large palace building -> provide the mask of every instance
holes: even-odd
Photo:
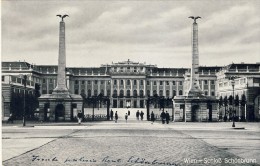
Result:
[[[110,108],[146,108],[148,98],[156,95],[162,97],[172,99],[177,96],[187,95],[189,86],[190,69],[186,68],[160,68],[154,65],[127,60],[127,61],[103,65],[97,68],[85,67],[66,67],[66,74],[67,86],[71,94],[83,94],[88,97],[102,95],[110,99]],[[248,120],[254,120],[259,119],[260,109],[260,64],[231,64],[227,66],[217,67],[209,67],[199,66],[199,86],[206,96],[214,96],[224,102],[219,105],[219,118],[222,119],[228,110],[226,100],[233,96],[233,89],[235,98],[240,101],[237,106],[237,111],[236,115],[240,118],[244,118]],[[26,94],[34,94],[36,85],[39,85],[40,94],[51,94],[57,83],[57,74],[58,66],[46,65],[33,65],[26,62],[2,62],[2,119],[5,120],[8,118],[14,104],[12,101],[13,95],[22,94],[24,93],[23,75],[27,75]],[[231,84],[231,81],[235,81],[234,90]],[[241,102],[243,98],[245,105]]]

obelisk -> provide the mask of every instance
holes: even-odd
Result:
[[[62,15],[64,16],[59,15],[56,16],[59,16],[63,19],[60,21],[59,32],[59,48],[58,65],[57,83],[57,85],[55,89],[54,89],[52,94],[67,94],[69,93],[68,89],[66,85],[66,55],[65,38],[65,23],[63,20],[64,17],[69,16],[67,15]]]
[[[195,20],[202,17],[194,17],[192,16],[188,18],[192,18],[194,21],[192,29],[192,64],[191,71],[190,84],[190,88],[188,93],[188,97],[189,96],[197,97],[203,95],[203,93],[199,86],[199,60],[198,43],[198,25]]]

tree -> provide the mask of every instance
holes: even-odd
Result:
[[[235,106],[239,106],[239,96],[237,95],[236,94],[234,102]]]
[[[223,98],[224,97],[220,96],[219,101],[219,110],[222,108],[223,104]],[[219,111],[219,118],[222,119],[222,113],[223,115],[222,111],[223,110]]]
[[[224,105],[225,109],[224,116],[224,121],[228,120],[227,119],[227,117],[226,114],[227,112],[228,100],[226,95],[224,98]]]
[[[246,96],[243,94],[241,98],[240,105],[241,103],[242,110],[245,110],[246,100]],[[241,121],[245,121],[246,119],[245,120],[246,115],[246,112],[244,112],[244,115],[242,112]]]

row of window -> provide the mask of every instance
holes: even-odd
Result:
[[[163,90],[160,90],[159,93],[159,95],[156,90],[154,90],[152,95],[156,95],[163,96]],[[119,96],[123,97],[124,95],[124,90],[120,90],[119,92]],[[126,96],[129,97],[131,96],[131,91],[129,90],[126,91]],[[87,95],[88,96],[92,96],[92,91],[89,89],[88,88]],[[144,91],[142,90],[139,91],[139,96],[143,97],[144,95]],[[118,96],[118,94],[117,90],[115,90],[113,91],[113,95],[114,97]],[[95,89],[93,95],[96,96],[98,95],[98,90]],[[137,95],[137,90],[133,90],[133,96],[137,96],[138,94]],[[170,91],[168,90],[166,90],[166,96],[169,97],[170,95]],[[110,96],[111,95],[111,91],[109,90],[107,90],[107,96]],[[74,93],[77,94],[79,94],[79,89],[75,89]],[[183,95],[183,91],[181,90],[179,90],[179,95]],[[100,93],[104,95],[104,91],[105,90],[101,89]],[[176,92],[177,91],[173,90],[173,96],[176,96]],[[147,90],[147,95],[150,96],[151,94],[150,95],[150,90]],[[81,91],[81,94],[85,93],[85,91],[83,88]]]
[[[214,80],[210,80],[210,82],[213,86],[215,83],[215,81]],[[55,79],[49,79],[49,83],[53,83]],[[208,84],[208,80],[204,80],[204,85],[207,85]],[[79,83],[79,80],[75,80],[75,85],[78,85]],[[124,81],[122,80],[120,80],[120,85],[124,85]],[[165,81],[165,83],[166,85],[170,85],[170,81]],[[136,85],[137,85],[137,80],[133,80],[133,84]],[[144,81],[142,80],[140,80],[140,85],[143,85],[144,83]],[[157,81],[153,81],[153,85],[155,86],[157,85]],[[179,81],[178,80],[180,86],[183,85],[183,81]],[[81,81],[80,82],[83,86],[85,83],[85,81],[83,80]],[[127,80],[127,85],[131,85],[130,80]],[[117,85],[118,81],[116,80],[114,80],[114,85]],[[172,81],[172,85],[176,85],[176,83],[177,81]],[[94,84],[98,84],[98,80],[96,80],[95,79]],[[45,84],[46,83],[46,79],[43,79],[43,84]],[[147,81],[147,85],[149,86],[150,85],[150,81]],[[101,80],[100,83],[103,84],[104,84],[104,80]],[[159,84],[162,85],[163,85],[163,81],[160,81]],[[91,81],[88,81],[89,86],[91,83]],[[108,81],[108,86],[110,83],[110,81]],[[201,85],[201,80],[200,83]]]

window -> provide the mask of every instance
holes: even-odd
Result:
[[[101,80],[101,84],[104,84],[104,82],[105,81]]]
[[[95,80],[95,84],[99,83],[97,82],[99,81]]]
[[[81,84],[84,85],[85,83],[85,81],[81,81]]]
[[[137,81],[135,79],[134,81],[134,85],[137,85]]]
[[[169,81],[166,81],[166,85],[169,85]]]
[[[159,96],[163,96],[163,90],[160,90],[159,92]]]
[[[102,88],[100,93],[103,95],[104,95],[104,90]]]
[[[124,91],[122,90],[120,90],[120,97],[123,97],[124,95]]]
[[[169,90],[166,90],[166,97],[169,97]]]
[[[107,90],[107,96],[110,96],[111,95],[111,91],[109,90]]]
[[[85,90],[83,89],[81,89],[81,94],[85,94]]]
[[[127,97],[130,97],[130,90],[127,90]]]
[[[95,88],[94,92],[94,96],[97,96],[98,94],[98,92]]]
[[[163,81],[160,81],[160,85],[163,85]]]
[[[42,83],[43,82],[44,85],[46,83],[46,79],[43,79]]]
[[[74,94],[78,94],[79,92],[78,88],[77,90],[76,88],[74,91]]]
[[[181,82],[180,80],[179,85],[182,85],[182,81]]]
[[[89,86],[91,83],[91,81],[88,81]]]
[[[216,81],[212,80],[210,81],[211,85],[214,85],[216,83],[214,82]]]
[[[156,85],[156,81],[154,81],[154,85]]]
[[[108,85],[110,85],[110,81],[108,81]]]
[[[140,90],[140,97],[143,97],[144,96],[143,91],[144,90]]]
[[[204,92],[206,96],[208,95],[208,91],[206,91]]]
[[[53,83],[53,79],[49,79],[49,83],[52,84]]]
[[[134,90],[133,92],[133,96],[136,97],[137,97],[137,90]]]
[[[150,81],[147,81],[147,85],[150,85]]]
[[[115,97],[117,97],[117,90],[114,90],[113,95]]]
[[[4,75],[3,77],[2,75],[2,81],[6,80],[5,79]]]
[[[130,85],[130,80],[127,80],[127,85]]]
[[[175,81],[171,82],[174,84],[172,85],[176,85],[176,82]]]
[[[183,95],[183,93],[181,89],[179,92],[179,95]]]
[[[114,85],[117,85],[117,80],[114,80]]]
[[[156,95],[157,93],[157,91],[155,89],[153,92],[153,95]]]
[[[213,90],[211,93],[211,96],[215,96],[215,92]]]
[[[123,72],[123,67],[120,67],[120,72]]]
[[[173,90],[173,97],[176,96],[176,92],[177,91]]]
[[[143,80],[140,80],[140,85],[143,85]]]
[[[147,96],[150,96],[150,90],[147,90]]]
[[[206,80],[204,80],[204,84],[207,85],[208,83],[208,81]]]
[[[121,85],[124,85],[124,81],[122,79],[120,82]]]
[[[78,84],[78,80],[75,80],[75,84],[77,85]]]

